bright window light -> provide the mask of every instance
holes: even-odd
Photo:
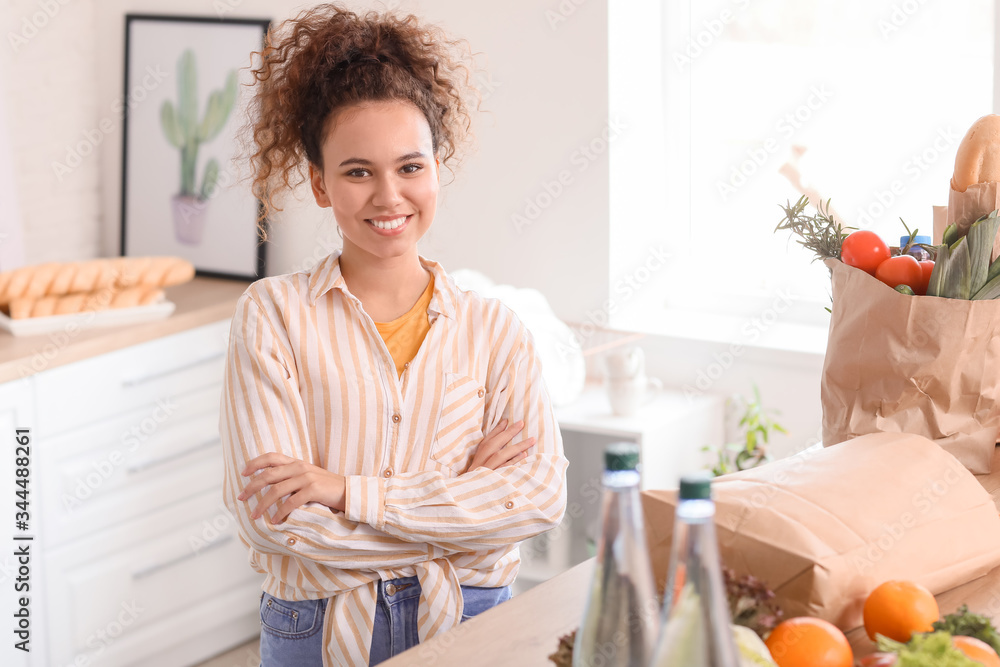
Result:
[[[958,0],[942,3],[908,0],[796,0],[664,1],[657,11],[663,87],[649,81],[642,93],[614,80],[627,77],[627,53],[636,46],[635,31],[655,41],[646,16],[611,7],[611,114],[634,119],[630,133],[655,138],[640,149],[624,140],[612,148],[612,283],[642,261],[646,247],[669,245],[671,262],[623,305],[616,324],[675,320],[697,314],[745,318],[764,311],[782,297],[791,305],[781,310],[784,323],[821,325],[828,321],[830,280],[826,268],[785,233],[773,233],[781,215],[778,205],[807,194],[812,201],[831,199],[831,208],[844,225],[873,229],[893,246],[905,232],[900,219],[925,234],[932,231],[932,205],[945,205],[958,143],[974,120],[993,111],[994,3],[988,0]],[[659,109],[662,127],[645,127],[649,115],[635,111],[639,103]],[[635,225],[636,201],[657,218]],[[657,185],[635,175],[644,169],[662,179]]]

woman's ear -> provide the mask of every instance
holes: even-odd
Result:
[[[310,162],[309,165],[309,174],[310,182],[315,199],[317,203],[320,207],[331,207],[331,202],[325,190],[325,186],[323,182],[323,175],[322,171],[318,169]]]

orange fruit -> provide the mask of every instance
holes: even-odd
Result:
[[[843,633],[831,623],[821,619],[809,617],[796,617],[782,622],[771,632],[765,643],[778,667],[852,667],[854,658],[850,644]]]
[[[939,607],[933,595],[922,585],[909,581],[888,581],[878,586],[868,597],[863,608],[864,626],[870,639],[874,640],[876,633],[900,642],[908,642],[912,634],[918,632],[932,632],[932,623],[939,619]]]
[[[990,645],[974,637],[956,635],[951,639],[954,646],[969,658],[982,664],[987,667],[1000,667],[1000,657]]]

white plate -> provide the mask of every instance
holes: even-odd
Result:
[[[170,316],[176,307],[174,302],[166,300],[141,306],[30,318],[14,319],[0,311],[0,328],[15,336],[30,336],[64,330],[71,326],[78,330],[99,327],[126,325],[161,319]]]

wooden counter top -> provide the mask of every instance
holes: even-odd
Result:
[[[15,337],[0,329],[0,383],[18,379],[45,370],[221,320],[232,318],[238,297],[248,288],[249,282],[214,278],[196,277],[189,282],[165,289],[167,300],[176,303],[176,310],[166,319],[126,326],[114,326],[77,330],[71,333],[63,331],[27,337]]]
[[[559,637],[576,629],[580,623],[594,563],[593,558],[462,624],[450,632],[436,637],[383,663],[387,667],[416,667],[420,665],[434,665],[438,667],[495,666],[555,667],[548,657],[557,650]],[[936,596],[942,615],[953,612],[964,603],[974,612],[1000,619],[1000,566],[985,576]],[[993,498],[1000,502],[1000,448],[996,448],[992,474],[976,476]],[[858,657],[874,652],[874,646],[861,627],[846,633]]]

